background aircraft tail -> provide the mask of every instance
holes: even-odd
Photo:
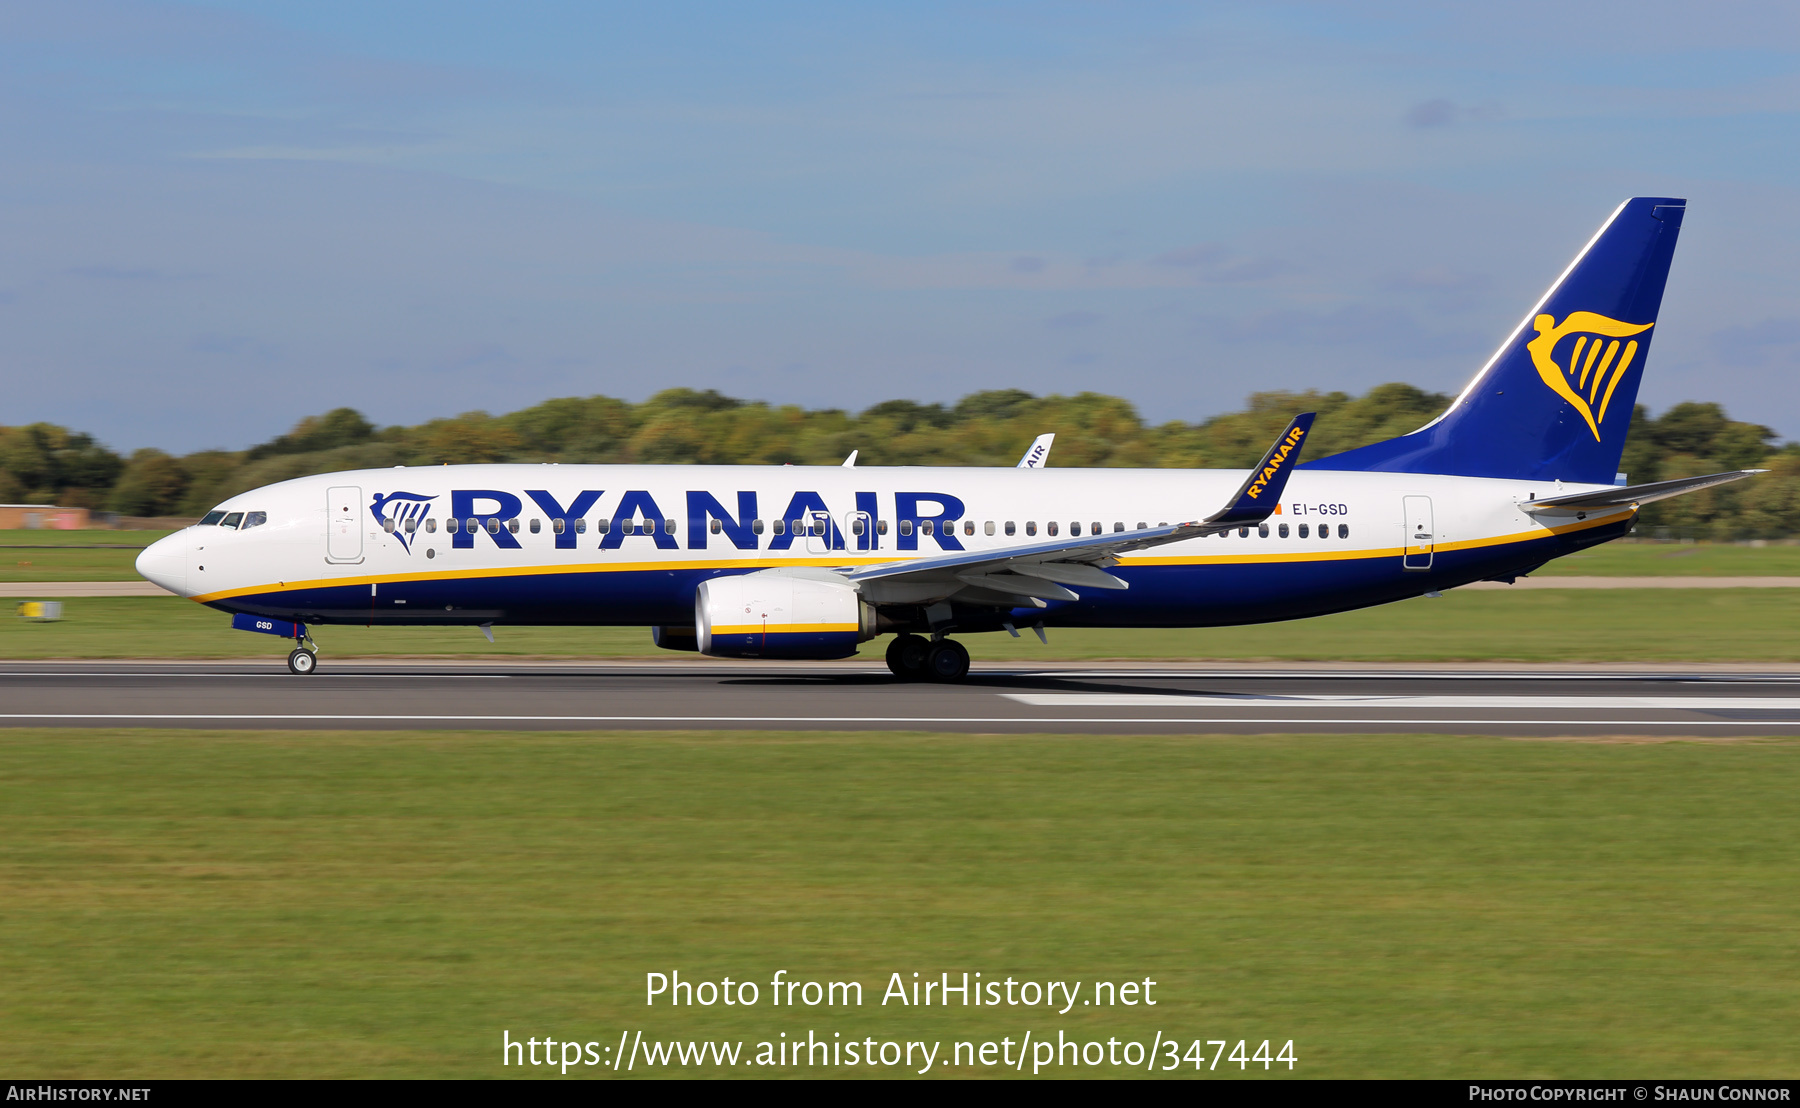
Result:
[[[1619,464],[1685,208],[1683,199],[1636,197],[1620,206],[1442,417],[1410,434],[1310,462],[1305,468],[1612,483]]]

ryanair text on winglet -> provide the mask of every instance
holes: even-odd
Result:
[[[1246,494],[1253,499],[1258,498],[1269,482],[1281,469],[1291,455],[1298,450],[1300,442],[1306,433],[1304,428],[1296,426],[1291,428],[1280,444],[1279,448],[1271,452],[1271,456],[1259,475],[1246,490]]]

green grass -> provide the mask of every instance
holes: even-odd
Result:
[[[74,530],[38,529],[0,529],[0,546],[34,545],[39,546],[129,545],[143,547],[173,532],[167,530],[123,530],[101,529]]]
[[[1638,590],[1464,591],[1299,622],[1196,630],[1052,629],[1048,648],[1028,633],[1016,641],[1000,633],[963,638],[978,662],[1024,662],[1075,659],[1191,659],[1633,661],[1792,661],[1800,659],[1800,590]],[[231,630],[228,616],[178,598],[80,598],[64,601],[64,621],[33,624],[10,614],[14,601],[0,602],[0,658],[215,657],[282,658],[287,648],[281,639]],[[697,655],[657,651],[643,628],[542,628],[501,626],[491,647],[476,629],[321,627],[314,634],[326,662],[347,657],[572,658],[653,657],[698,660]],[[863,656],[879,661],[886,639],[863,646]]]
[[[95,530],[77,531],[0,529],[0,582],[141,581],[133,566],[139,550],[171,532]]]
[[[1615,541],[1582,553],[1566,556],[1548,564],[1536,574],[1550,576],[1800,576],[1800,546],[1749,547],[1729,544]]]
[[[1295,1039],[1303,1076],[1792,1076],[1800,1071],[1800,992],[1791,987],[1800,923],[1800,802],[1791,786],[1800,747],[1788,742],[1609,744],[1416,737],[1262,737],[108,732],[0,732],[0,1070],[46,1077],[501,1076],[499,1034],[615,1042],[624,1028],[655,1037],[773,1039],[782,1033],[954,1040],[1032,1036]],[[902,1009],[877,1003],[889,973],[969,972],[992,978],[1157,980],[1155,1009]],[[757,1008],[646,1008],[643,975],[679,969],[684,978],[765,982]],[[795,977],[862,981],[863,1008],[796,1012],[769,1007],[766,983],[778,968]]]

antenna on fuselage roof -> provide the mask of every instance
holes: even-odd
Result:
[[[845,460],[841,465],[843,467],[854,467],[856,463],[859,452],[859,450],[853,449]]]

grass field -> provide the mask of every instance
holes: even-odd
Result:
[[[1615,542],[1555,560],[1536,572],[1542,576],[1800,576],[1800,546],[1778,546],[1756,547],[1707,543]]]
[[[105,530],[79,531],[0,529],[0,582],[123,581],[140,579],[133,566],[139,550],[170,532]]]
[[[1800,589],[1647,590],[1463,591],[1301,622],[1199,630],[1054,629],[1047,648],[1028,633],[1016,640],[999,633],[963,638],[978,662],[1021,662],[1076,659],[1520,660],[1525,661],[1800,661]],[[281,639],[231,630],[228,616],[177,598],[96,598],[65,600],[63,622],[40,624],[0,615],[0,658],[210,657],[283,658],[288,647]],[[347,657],[578,658],[648,657],[699,660],[698,655],[658,651],[643,628],[496,628],[493,646],[475,629],[322,627],[314,631],[325,664]],[[863,656],[879,660],[886,639],[863,646]],[[0,600],[8,614],[15,602]]]
[[[1539,571],[1540,575],[1655,576],[1800,576],[1800,546],[1774,546],[1758,548],[1731,545],[1630,542],[1615,542],[1588,552],[1556,560]],[[0,530],[0,582],[109,581],[139,580],[134,568],[137,549],[168,533],[159,531],[93,531],[79,532]],[[99,544],[124,545],[129,549],[82,548]]]
[[[956,1039],[1035,1036],[1294,1040],[1303,1076],[1793,1076],[1800,1068],[1793,961],[1800,934],[1800,801],[1791,786],[1799,748],[1790,742],[1624,744],[1411,737],[1069,737],[123,732],[0,731],[0,1070],[37,1076],[501,1076],[500,1034],[616,1042],[622,1029],[655,1037]],[[1046,980],[1155,979],[1155,1009],[908,1009],[878,1004],[890,972]],[[868,990],[862,1008],[794,1010],[759,1007],[645,1008],[644,974],[678,969],[688,980],[855,979]]]

